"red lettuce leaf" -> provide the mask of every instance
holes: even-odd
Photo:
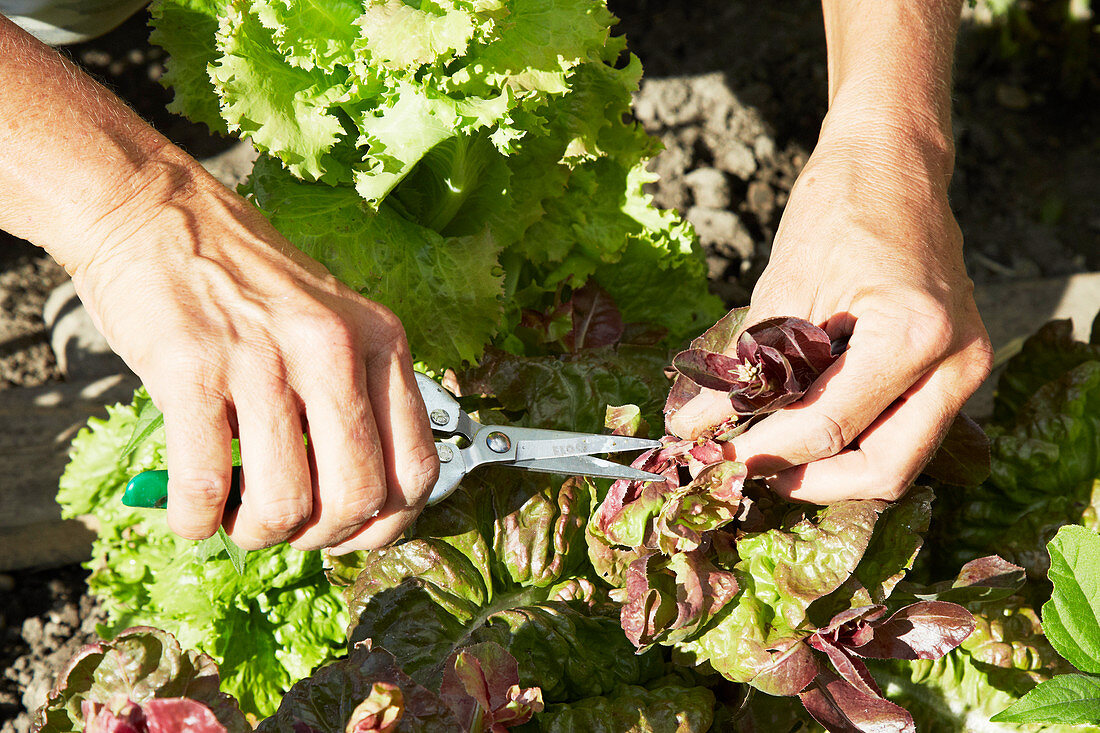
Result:
[[[375,682],[372,686],[370,694],[354,710],[345,728],[345,733],[395,733],[404,714],[404,697],[400,687],[390,682]]]
[[[466,730],[476,733],[487,731],[497,732],[529,721],[533,714],[543,711],[542,691],[537,687],[525,688],[520,687],[518,663],[509,652],[495,642],[484,642],[456,651],[446,665],[440,689],[441,698],[449,705]]]
[[[923,471],[927,476],[947,484],[965,487],[977,487],[990,476],[991,468],[990,443],[984,430],[970,418],[960,412],[953,421],[944,439]]]
[[[1026,579],[1026,570],[995,555],[991,555],[970,561],[962,567],[956,579],[944,581],[928,586],[921,586],[903,582],[898,585],[899,594],[927,601],[936,600],[964,604],[994,602],[1010,596],[1022,587]]]
[[[825,653],[837,673],[854,688],[865,695],[873,697],[882,697],[882,693],[863,661],[854,655],[844,646],[823,635],[814,634],[809,637],[808,642],[813,648]]]
[[[611,296],[593,281],[589,281],[586,285],[574,292],[570,304],[570,310],[572,329],[565,335],[563,342],[569,352],[577,352],[583,349],[615,345],[619,343],[624,333],[624,327],[622,315]]]
[[[771,641],[768,659],[759,665],[756,673],[749,681],[752,687],[774,696],[788,696],[800,693],[818,676],[822,668],[812,650],[802,638]]]
[[[902,608],[884,621],[868,624],[872,630],[869,641],[853,647],[853,651],[861,656],[885,659],[938,659],[962,643],[976,627],[971,612],[956,604],[942,601],[922,601]]]
[[[733,573],[718,568],[700,551],[678,553],[666,560],[654,555],[641,557],[629,566],[625,575],[626,601],[621,608],[621,624],[628,637],[637,648],[644,649],[657,642],[671,642],[690,636],[700,629],[735,597],[739,587]]]
[[[863,693],[841,677],[830,672],[822,672],[813,682],[811,686],[799,695],[806,710],[831,733],[917,733],[912,716],[903,708],[880,697]]]
[[[690,349],[681,352],[674,357],[672,363],[677,372],[703,388],[728,392],[738,386],[744,379],[737,370],[743,365],[738,359],[724,354],[707,351],[703,349]]]
[[[309,677],[296,683],[283,699],[276,713],[259,724],[256,733],[346,733],[349,722],[361,715],[356,724],[385,722],[387,708],[401,706],[400,730],[427,733],[464,730],[451,710],[437,694],[419,685],[402,671],[391,654],[367,643],[353,645],[349,656],[320,668]],[[360,707],[374,696],[373,707],[381,708],[381,717],[372,721],[368,718],[372,711]],[[400,692],[400,699],[392,690],[396,687]],[[378,683],[385,683],[381,689],[377,687]]]
[[[728,335],[728,324],[712,337],[706,335],[674,358],[673,365],[682,379],[691,382],[694,387],[687,387],[679,377],[665,405],[666,425],[672,414],[703,388],[727,392],[730,396],[732,412],[744,419],[778,410],[799,400],[821,373],[833,363],[830,338],[823,330],[804,320],[788,317],[768,319],[745,329],[738,337],[735,348],[731,349],[728,341],[717,348],[709,347]]]
[[[647,421],[643,418],[639,407],[632,404],[618,406],[607,405],[605,413],[604,427],[614,435],[620,435],[632,437],[647,437],[649,433],[649,426]]]
[[[122,704],[129,702],[144,706],[157,699],[185,699],[199,702],[214,715],[221,726],[231,733],[245,733],[250,727],[234,698],[220,691],[220,677],[216,663],[208,655],[192,650],[183,650],[171,633],[149,627],[135,627],[121,631],[115,639],[86,645],[69,661],[43,706],[36,713],[35,729],[47,733],[80,729],[85,723],[85,708],[99,715],[105,703],[117,712]],[[133,725],[138,716],[144,718],[144,713],[131,711],[127,725]]]
[[[82,711],[85,721],[84,733],[226,733],[226,729],[208,706],[198,701],[184,698],[162,698],[148,700],[142,703],[128,702],[116,713],[106,704],[83,700]]]
[[[712,352],[722,353],[726,352],[742,328],[748,309],[744,307],[731,310],[712,327],[691,342],[689,349],[700,349]],[[671,433],[670,420],[672,415],[685,404],[700,393],[700,386],[684,376],[676,374],[674,382],[665,402],[664,409],[666,432]]]

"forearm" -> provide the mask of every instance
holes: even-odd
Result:
[[[172,199],[202,175],[197,164],[139,118],[125,104],[58,54],[0,15],[0,228],[44,247],[70,271],[82,268],[107,241],[124,239],[129,229],[137,226],[145,210]]]
[[[950,75],[962,0],[823,0],[828,51],[829,105],[826,127],[849,129],[853,135],[865,136],[896,149],[900,156],[916,159],[949,177],[953,158],[951,128]]]

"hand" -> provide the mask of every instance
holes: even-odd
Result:
[[[225,189],[190,162],[168,165],[169,187],[162,172],[156,185],[138,186],[125,204],[101,217],[91,235],[97,240],[90,263],[72,268],[77,290],[111,345],[141,377],[165,418],[169,480],[168,525],[190,540],[209,537],[223,521],[234,542],[248,550],[288,541],[296,548],[370,549],[394,541],[422,508],[439,469],[433,440],[415,378],[403,328],[393,313],[353,292],[283,239],[249,203]],[[222,514],[230,482],[230,441],[239,436],[242,462],[242,505],[234,512]]]
[[[963,267],[961,234],[946,200],[951,154],[934,145],[913,145],[890,126],[846,124],[827,120],[819,143],[795,185],[776,236],[771,259],[754,290],[747,325],[774,316],[799,316],[823,327],[833,339],[849,337],[847,350],[798,403],[768,416],[727,445],[727,454],[747,464],[750,475],[768,477],[768,484],[783,497],[820,504],[848,498],[899,499],[934,452],[958,410],[990,373],[991,348],[973,299],[973,287]],[[673,416],[672,427],[677,435],[694,436],[731,415],[728,397],[707,389]]]

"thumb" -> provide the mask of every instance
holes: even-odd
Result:
[[[734,413],[728,393],[722,391],[703,388],[700,394],[690,400],[669,418],[669,426],[672,433],[678,437],[685,439],[694,439],[707,430],[720,424]]]

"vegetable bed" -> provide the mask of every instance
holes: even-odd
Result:
[[[710,445],[675,446],[642,459],[671,477],[663,487],[607,486],[484,472],[444,505],[425,512],[408,540],[388,550],[336,559],[284,550],[251,553],[240,573],[214,543],[196,547],[170,536],[156,518],[117,505],[120,481],[163,460],[155,412],[141,395],[78,438],[60,498],[72,513],[96,512],[103,524],[89,585],[104,600],[113,630],[150,622],[173,632],[137,631],[83,653],[74,675],[64,674],[45,730],[70,730],[80,722],[134,725],[210,710],[209,729],[240,729],[248,723],[212,688],[218,683],[268,730],[357,729],[730,730],[813,725],[793,695],[833,730],[910,725],[897,702],[910,710],[919,729],[955,730],[1000,710],[1037,682],[1069,668],[1038,632],[1037,610],[1048,593],[1041,547],[1060,523],[1089,522],[1095,459],[1096,347],[1073,343],[1054,325],[1027,345],[1003,383],[993,424],[992,477],[967,493],[928,481],[897,504],[846,502],[818,511],[779,502],[708,453]],[[569,69],[515,79],[508,69],[487,86],[522,89],[522,94],[492,98],[469,79],[433,98],[431,72],[409,76],[401,65],[375,87],[324,79],[324,48],[304,43],[302,63],[283,70],[297,83],[286,105],[302,104],[332,144],[268,137],[247,190],[285,233],[338,274],[403,315],[417,356],[467,397],[483,419],[582,429],[651,430],[659,434],[668,384],[663,372],[675,352],[722,311],[703,296],[703,261],[683,223],[648,207],[641,192],[648,139],[621,119],[639,70],[621,56],[596,3],[562,3],[588,17],[560,24],[579,48]],[[216,105],[200,93],[178,102],[191,116],[247,130],[256,98],[246,62],[280,39],[283,23],[228,7],[214,32]],[[459,139],[391,140],[386,114],[405,113],[402,100],[415,100],[410,114],[449,115],[472,128]],[[86,692],[89,669],[105,681],[121,660],[141,660],[161,698],[193,697],[207,707],[152,705],[140,691],[102,684]],[[383,291],[369,273],[403,268],[440,284],[412,304],[402,292]],[[455,251],[482,280],[472,292],[437,275]],[[203,82],[181,62],[191,53],[205,66],[209,48],[200,40],[174,51],[176,86]],[[492,2],[455,5],[488,18],[477,31],[498,43]],[[696,346],[715,350],[737,333],[735,314]],[[531,170],[552,170],[540,192],[508,186]],[[433,37],[427,47],[376,53],[457,53],[457,43]],[[1091,650],[1057,646],[1068,660],[1090,673]],[[80,702],[122,691],[139,706],[107,705]],[[177,11],[192,29],[194,8],[160,3],[163,24]],[[471,313],[460,331],[443,329],[439,312]],[[395,237],[405,248],[362,254],[361,245]],[[1063,682],[1085,695],[1090,678],[1078,674]],[[456,88],[478,101],[451,110]],[[1077,578],[1075,563],[1066,561],[1060,576]],[[684,361],[680,373],[706,380]]]

